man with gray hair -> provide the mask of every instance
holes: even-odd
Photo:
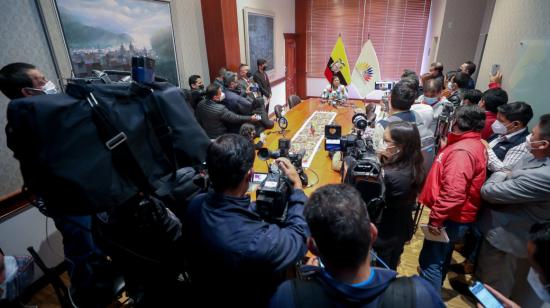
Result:
[[[550,114],[545,114],[540,118],[540,122],[526,138],[525,146],[530,153],[526,155],[509,171],[500,171],[493,173],[483,186],[481,192],[482,198],[492,205],[482,213],[479,226],[484,236],[477,267],[480,280],[492,286],[505,296],[510,298],[523,306],[532,307],[540,305],[531,289],[527,285],[527,278],[529,267],[527,245],[530,227],[534,224],[543,222],[550,218]]]

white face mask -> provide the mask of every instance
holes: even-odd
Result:
[[[528,274],[527,279],[528,282],[533,290],[542,301],[546,302],[550,302],[550,294],[548,290],[547,290],[550,286],[550,284],[544,285],[543,285],[537,272],[531,267]]]
[[[452,90],[453,88],[453,83],[452,82],[448,82],[447,87],[448,90]]]
[[[58,91],[55,85],[52,81],[48,81],[42,88],[42,91],[46,94],[57,94],[58,92]]]
[[[220,96],[219,102],[223,101],[225,98],[225,94],[223,91]]]
[[[505,125],[501,122],[497,120],[491,125],[492,130],[495,134],[502,135],[506,135],[507,131],[507,126],[509,125]],[[511,122],[510,124],[512,124]]]
[[[526,138],[525,145],[527,150],[532,151],[530,150],[535,150],[537,149],[533,147],[533,144],[548,142],[546,140],[540,141],[531,141],[532,134],[529,134]]]
[[[390,148],[394,148],[396,146],[391,145],[391,146],[387,144],[388,143],[384,140],[382,140],[379,147],[377,151],[378,153],[387,157],[388,159],[391,158],[400,152],[399,148],[395,153],[389,153],[386,151]]]

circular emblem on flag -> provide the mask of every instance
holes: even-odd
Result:
[[[339,72],[340,72],[341,68],[345,67],[344,61],[342,59],[338,59],[332,63],[331,66],[331,71],[335,74]]]
[[[374,70],[372,66],[369,64],[365,62],[357,64],[360,74],[364,81],[369,82],[373,77]]]

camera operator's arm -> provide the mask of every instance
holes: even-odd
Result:
[[[299,176],[297,171],[292,163],[286,158],[278,158],[276,161],[278,166],[289,179],[292,183],[293,185],[293,189],[302,189],[302,184]]]
[[[226,108],[225,108],[221,116],[221,120],[226,123],[236,124],[240,124],[246,122],[254,122],[258,121],[255,116],[255,115],[250,116],[248,115],[239,115],[233,112]]]
[[[304,206],[307,201],[307,198],[303,191],[300,179],[296,170],[289,160],[285,158],[279,158],[276,161],[280,169],[289,179],[293,184],[293,189],[288,202],[287,216],[285,221],[277,224],[269,224],[266,228],[264,232],[259,233],[256,244],[250,249],[254,249],[254,254],[263,260],[257,260],[271,265],[272,269],[276,272],[284,270],[302,258],[303,258],[307,250],[306,245],[306,240],[309,235],[309,229],[303,215]]]

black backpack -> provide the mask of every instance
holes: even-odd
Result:
[[[294,294],[295,307],[300,308],[314,308],[333,307],[332,302],[337,302],[343,307],[362,307],[375,299],[376,297],[367,302],[350,302],[343,298],[335,298],[333,294],[328,294],[322,283],[318,278],[312,277],[311,279],[305,280],[296,279],[292,280],[292,289]],[[380,308],[391,308],[395,307],[404,308],[411,308],[416,307],[416,289],[413,277],[399,277],[392,281],[382,294],[378,306]]]

